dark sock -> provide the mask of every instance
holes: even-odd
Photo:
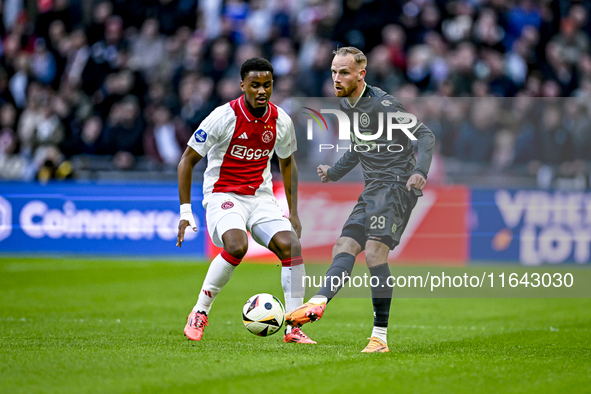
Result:
[[[355,256],[348,253],[342,252],[335,256],[331,265],[326,274],[325,282],[325,286],[323,286],[317,294],[327,297],[328,302],[332,299],[343,286],[348,282],[355,263]],[[336,288],[332,288],[332,284],[340,284]],[[331,278],[335,278],[333,283]]]
[[[372,287],[372,300],[374,311],[374,326],[379,327],[388,327],[389,313],[391,304],[391,300],[393,292],[393,288],[388,286],[388,278],[391,273],[387,263],[373,267],[369,267],[370,275],[379,279],[372,279],[372,283],[377,285]]]

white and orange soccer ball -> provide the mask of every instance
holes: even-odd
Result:
[[[271,335],[277,332],[283,326],[285,315],[285,310],[283,304],[272,294],[262,293],[251,296],[244,306],[242,315],[244,324],[249,331],[254,334],[263,337]]]

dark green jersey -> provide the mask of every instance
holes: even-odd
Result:
[[[366,84],[364,91],[360,99],[353,104],[345,97],[340,104],[340,110],[346,113],[349,118],[351,126],[351,150],[346,152],[328,172],[328,176],[331,181],[337,181],[350,171],[360,162],[366,184],[375,180],[387,182],[400,181],[406,181],[413,173],[420,173],[426,180],[432,158],[435,139],[433,132],[418,120],[415,126],[408,130],[418,139],[418,156],[415,160],[413,142],[401,129],[394,129],[389,140],[387,130],[387,119],[388,113],[399,112],[408,113],[397,99],[380,89]],[[382,136],[372,141],[367,141],[357,137],[353,131],[356,123],[360,133],[366,135],[375,135],[378,131],[380,123],[382,117]],[[392,123],[405,123],[409,120],[398,117],[394,119]]]

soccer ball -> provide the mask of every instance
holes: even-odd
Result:
[[[247,301],[243,308],[243,320],[244,324],[249,331],[254,334],[263,337],[271,335],[277,332],[283,326],[285,310],[281,302],[271,294],[261,293],[253,296]]]

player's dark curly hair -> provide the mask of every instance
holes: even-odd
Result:
[[[274,70],[273,67],[269,61],[263,58],[258,57],[254,57],[247,60],[242,64],[240,71],[241,77],[243,81],[251,71],[269,71],[273,75]]]

